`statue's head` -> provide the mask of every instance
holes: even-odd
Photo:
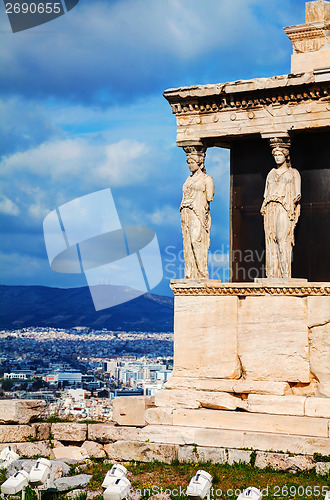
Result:
[[[189,168],[191,172],[194,172],[199,169],[205,171],[205,169],[204,163],[206,152],[206,148],[203,146],[187,146],[183,148],[187,155],[187,161]]]
[[[275,161],[278,166],[282,165],[286,162],[287,166],[291,168],[290,151],[291,142],[289,138],[274,138],[270,140],[270,144],[272,149],[272,153]]]

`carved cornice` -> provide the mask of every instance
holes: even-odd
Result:
[[[330,102],[330,82],[324,82],[310,86],[301,86],[294,88],[263,89],[246,92],[229,94],[225,92],[215,95],[196,97],[191,95],[173,98],[165,96],[168,100],[172,109],[172,113],[179,116],[186,115],[192,115],[207,114],[233,110],[234,111],[259,109],[269,105],[278,106],[283,106],[289,104],[298,104],[302,102],[321,101],[319,100]]]
[[[293,26],[284,28],[286,34],[292,43],[295,52],[313,52],[318,51],[321,47],[325,45],[327,38],[326,34],[330,27],[330,23],[321,23],[309,24]]]
[[[246,296],[265,296],[269,295],[290,296],[298,296],[302,297],[313,296],[326,296],[330,295],[330,283],[322,284],[314,284],[297,285],[293,284],[292,286],[280,284],[272,285],[246,284],[224,284],[212,285],[212,284],[196,285],[192,284],[188,286],[187,282],[183,285],[176,283],[171,283],[171,288],[175,296],[189,295],[200,296]]]

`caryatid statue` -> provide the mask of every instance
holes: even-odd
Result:
[[[184,183],[183,188],[183,197],[180,207],[185,267],[185,278],[191,279],[208,278],[208,250],[210,246],[210,230],[211,226],[210,207],[210,203],[213,199],[214,193],[214,182],[212,177],[206,174],[204,163],[206,149],[202,146],[188,146],[183,148],[187,155],[187,161],[191,174]]]
[[[301,180],[299,172],[291,166],[290,155],[290,139],[272,138],[270,141],[273,156],[277,166],[271,170],[267,176],[263,203],[261,209],[261,213],[264,218],[264,223],[266,250],[266,274],[267,278],[291,278],[291,269],[292,249],[294,245],[294,230],[300,214]]]

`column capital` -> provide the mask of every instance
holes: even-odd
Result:
[[[179,147],[195,147],[197,148],[204,147],[206,151],[206,147],[201,139],[187,139],[189,140],[185,140],[177,141],[176,144]]]
[[[290,138],[288,131],[283,130],[279,130],[277,131],[263,132],[262,131],[261,136],[263,139],[267,139],[284,138]]]

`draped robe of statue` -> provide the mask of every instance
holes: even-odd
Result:
[[[264,222],[266,249],[266,272],[267,278],[291,278],[291,265],[292,249],[294,245],[294,230],[300,214],[300,204],[298,203],[301,197],[301,193],[300,189],[301,181],[299,172],[294,168],[286,166],[272,169],[267,176],[263,203],[261,208],[261,212],[264,217]]]
[[[191,279],[208,278],[208,250],[210,246],[210,229],[211,225],[210,204],[214,195],[214,183],[213,178],[201,170],[188,177],[183,186],[183,198],[180,207],[185,266],[185,278]]]

